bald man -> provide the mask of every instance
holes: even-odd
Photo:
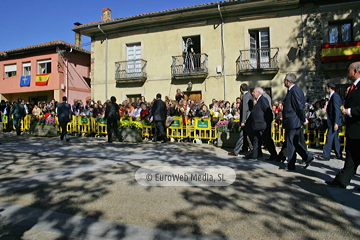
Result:
[[[329,186],[341,188],[345,188],[349,185],[352,178],[356,173],[358,167],[360,163],[360,155],[358,149],[360,145],[360,80],[360,62],[355,62],[349,65],[348,71],[348,75],[347,77],[352,83],[348,92],[345,99],[344,109],[342,112],[346,125],[346,157],[344,166],[342,170],[338,173],[333,181],[325,181]]]

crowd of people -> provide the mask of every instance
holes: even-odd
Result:
[[[326,182],[331,186],[346,188],[355,173],[360,162],[360,158],[356,154],[356,148],[360,142],[360,101],[355,94],[358,90],[356,86],[360,79],[360,63],[353,63],[349,68],[348,79],[355,83],[347,90],[345,102],[343,102],[335,91],[335,85],[331,83],[326,84],[326,90],[330,97],[313,102],[306,101],[302,90],[296,85],[297,79],[294,73],[290,73],[285,76],[284,85],[287,89],[287,93],[283,101],[272,101],[270,97],[261,87],[257,87],[251,93],[248,84],[241,84],[240,88],[241,96],[232,101],[212,99],[211,103],[207,105],[203,100],[186,99],[185,95],[178,89],[173,99],[167,96],[163,102],[161,94],[157,94],[155,99],[148,101],[143,97],[133,104],[125,100],[118,106],[115,96],[105,102],[88,100],[84,103],[80,100],[74,100],[73,105],[67,104],[61,107],[69,110],[68,115],[90,116],[98,119],[103,118],[108,119],[108,126],[109,142],[113,142],[111,137],[113,130],[119,141],[122,137],[118,135],[116,123],[121,117],[131,117],[135,119],[140,119],[155,123],[154,141],[158,141],[158,134],[164,143],[168,140],[164,130],[168,125],[167,119],[176,116],[183,117],[185,122],[194,117],[206,118],[210,119],[213,126],[222,118],[231,121],[239,120],[241,129],[239,138],[233,151],[228,154],[237,157],[241,151],[246,152],[245,159],[256,159],[262,156],[261,145],[265,144],[270,154],[269,160],[283,161],[287,159],[287,170],[295,171],[296,153],[300,155],[305,163],[305,168],[309,166],[315,157],[308,151],[304,141],[303,128],[308,123],[310,128],[315,127],[328,129],[327,144],[324,148],[324,153],[316,158],[320,160],[330,160],[330,152],[334,144],[336,157],[342,159],[338,141],[338,131],[342,124],[342,116],[346,117],[347,137],[346,161],[344,168],[333,181]],[[26,103],[22,98],[16,103],[1,101],[0,108],[1,115],[7,115],[11,120],[11,115],[18,134],[20,136],[19,120],[27,114],[50,116],[58,115],[59,105],[54,99],[47,103]],[[275,125],[282,125],[286,132],[282,150],[278,154],[271,135],[271,124],[275,118]],[[63,132],[61,138],[65,137]]]

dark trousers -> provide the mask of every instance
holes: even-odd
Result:
[[[360,155],[358,149],[360,145],[360,140],[358,139],[352,139],[347,137],[346,148],[346,156],[345,163],[343,168],[336,176],[334,181],[338,182],[345,186],[349,185],[352,178],[356,173],[358,167],[360,163]]]
[[[107,119],[107,128],[108,138],[108,142],[112,142],[113,140],[112,136],[114,132],[116,138],[120,141],[122,140],[121,134],[120,133],[118,129],[118,120],[111,119]]]
[[[250,155],[252,159],[253,158],[256,159],[260,155],[262,155],[261,145],[264,133],[265,130],[255,130],[251,131],[251,134],[249,134],[253,148]]]
[[[19,117],[14,116],[13,119],[13,125],[15,126],[17,135],[20,135],[21,133],[21,118]]]
[[[340,157],[341,156],[340,147],[340,143],[338,135],[338,131],[333,129],[333,125],[328,128],[328,132],[326,136],[326,142],[323,149],[323,154],[321,155],[325,158],[330,159],[331,149],[332,151],[332,146],[334,146],[336,157]]]
[[[286,144],[286,140],[282,145],[282,147],[278,155],[280,157],[286,157],[287,153],[286,154],[287,149]],[[300,136],[300,143],[305,147],[303,148],[307,148],[306,146],[305,139],[303,131],[301,131]],[[303,155],[305,156],[301,156],[304,161],[308,160],[306,159],[307,155]],[[303,158],[304,157],[306,158]]]
[[[303,135],[303,128],[299,128],[295,129],[286,129],[285,138],[287,151],[288,163],[288,169],[295,169],[296,157],[296,153],[297,153],[301,156],[303,160],[307,161],[311,159],[313,156],[307,151],[306,146],[302,143],[301,139],[301,135]]]
[[[263,136],[263,140],[266,147],[272,157],[276,157],[277,155],[277,153],[274,142],[271,135],[271,123],[267,123],[267,127],[264,132]]]
[[[63,137],[67,135],[67,126],[68,122],[66,121],[59,121],[60,126],[62,130],[61,135],[61,139],[65,138]]]
[[[165,142],[166,140],[166,134],[164,129],[164,125],[163,121],[155,121],[155,130],[154,141],[157,141],[158,135],[160,132],[160,135]]]

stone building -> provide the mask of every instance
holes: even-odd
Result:
[[[101,21],[83,24],[72,28],[77,35],[85,35],[91,37],[91,64],[92,98],[103,100],[113,95],[120,99],[134,101],[142,96],[149,100],[153,99],[158,92],[173,99],[178,88],[192,99],[203,99],[209,104],[213,98],[234,101],[239,95],[239,85],[246,82],[251,88],[262,86],[275,100],[282,100],[286,92],[283,86],[283,80],[286,73],[293,72],[298,76],[298,84],[311,100],[325,97],[324,84],[329,81],[334,81],[341,95],[347,85],[346,70],[349,62],[359,59],[359,12],[358,3],[353,1],[327,0],[269,0],[253,1],[224,1],[117,18],[112,18],[111,9],[104,8]]]

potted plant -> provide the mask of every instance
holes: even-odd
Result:
[[[54,117],[50,115],[49,117],[32,117],[30,121],[30,132],[29,130],[30,135],[39,136],[53,137],[57,136],[57,128],[56,121]]]
[[[121,121],[119,125],[119,129],[124,141],[133,142],[141,142],[142,140],[142,125],[140,122],[134,121]]]
[[[219,147],[227,147],[231,148],[235,147],[236,143],[239,138],[239,130],[240,132],[239,123],[237,122],[231,122],[227,120],[223,120],[218,122],[215,126],[218,132],[218,136],[217,145]]]

